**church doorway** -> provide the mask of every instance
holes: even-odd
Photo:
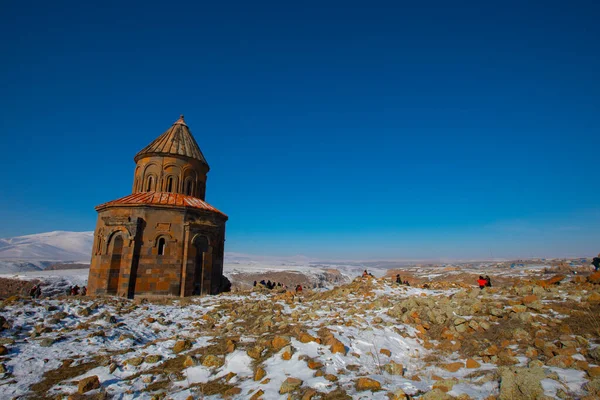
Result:
[[[111,257],[110,265],[108,275],[108,279],[107,294],[116,295],[118,290],[118,283],[119,279],[122,256],[123,248],[123,240],[121,234],[116,234],[113,238]]]
[[[193,295],[202,295],[202,290],[204,262],[204,257],[209,248],[208,239],[204,236],[198,236],[194,242],[194,246],[196,251],[194,266],[194,284]]]

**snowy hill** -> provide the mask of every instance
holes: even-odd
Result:
[[[44,233],[36,234],[4,239],[0,239],[0,260],[27,260],[60,261],[77,261],[89,263],[93,241],[93,232],[80,232],[55,231]]]

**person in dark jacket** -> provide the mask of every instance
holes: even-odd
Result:
[[[396,281],[395,279],[396,284],[401,284],[403,283],[401,278],[399,274],[396,275]]]
[[[491,280],[489,276],[487,274],[484,279],[486,280],[486,284],[485,285],[486,287],[490,287],[492,286],[491,284]]]
[[[598,254],[598,257],[594,257],[592,262],[592,266],[593,264],[595,268],[595,271],[598,271],[600,268],[600,254]]]

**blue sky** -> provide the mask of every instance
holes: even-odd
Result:
[[[0,238],[52,230],[93,230],[96,218],[95,205],[130,194],[134,167],[133,156],[174,122],[183,113],[211,167],[206,200],[229,215],[226,250],[249,253],[344,258],[514,257],[588,255],[600,253],[600,23],[600,5],[593,1],[421,2],[150,2],[33,2],[3,2],[0,14],[0,110],[0,140],[3,177],[0,198]]]

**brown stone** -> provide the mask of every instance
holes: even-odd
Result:
[[[181,340],[176,342],[172,350],[173,350],[174,353],[179,353],[192,348],[192,342],[186,339],[187,340]]]
[[[380,353],[385,355],[389,357],[391,356],[391,351],[387,349],[386,350],[385,348],[380,350]]]
[[[184,367],[188,368],[193,366],[196,365],[196,361],[193,357],[188,355],[188,356],[185,357],[183,364]]]
[[[590,377],[596,377],[600,376],[600,366],[592,366],[587,369],[587,372]]]
[[[253,394],[250,398],[250,400],[257,400],[261,399],[264,392],[263,390],[259,389],[258,391]]]
[[[263,379],[266,375],[266,371],[261,367],[257,367],[255,370],[253,379],[255,380],[253,381],[259,381]]]
[[[347,350],[343,343],[340,341],[336,339],[334,339],[332,344],[330,346],[330,351],[333,353],[341,353],[345,355],[346,355],[347,351]]]
[[[298,388],[302,385],[303,381],[299,379],[291,377],[288,377],[282,384],[279,391],[280,394],[285,394],[293,391]]]
[[[306,390],[301,399],[302,400],[312,400],[314,396],[316,396],[318,392],[315,390],[311,388],[310,388]]]
[[[8,354],[8,350],[5,346],[1,345],[0,346],[0,355],[4,355]]]
[[[315,370],[319,369],[323,367],[323,365],[321,362],[312,360],[309,360],[308,363],[307,362],[309,368]]]
[[[589,302],[593,302],[595,303],[600,302],[600,293],[596,292],[592,292],[587,298],[588,303]]]
[[[444,364],[441,366],[444,370],[445,369],[450,372],[455,372],[464,367],[465,366],[464,363],[460,362],[452,362],[454,363]]]
[[[473,359],[467,359],[466,362],[466,368],[472,369],[474,368],[478,368],[482,365],[480,363]]]
[[[536,301],[538,301],[538,297],[535,295],[529,295],[524,297],[523,296],[522,303],[525,304],[532,303]]]
[[[355,385],[356,390],[359,391],[365,391],[369,390],[372,391],[376,391],[381,390],[381,385],[378,381],[368,378],[364,377],[360,377],[356,382]]]
[[[402,376],[404,373],[404,369],[402,364],[394,362],[395,361],[390,361],[388,364],[384,365],[384,370],[391,375],[395,375]]]
[[[588,276],[587,281],[594,284],[600,284],[600,271],[596,272],[595,272]]]
[[[290,339],[289,337],[281,336],[275,336],[271,343],[271,347],[275,350],[277,351],[290,344]]]
[[[318,342],[318,339],[304,332],[300,334],[298,339],[301,343]]]
[[[335,375],[331,374],[327,374],[323,377],[329,381],[332,382],[336,382],[338,379],[339,378]]]
[[[241,394],[242,390],[240,388],[236,387],[232,387],[224,392],[223,395],[223,396],[225,399],[229,399]]]
[[[78,393],[85,393],[92,390],[96,389],[100,387],[100,382],[98,376],[94,375],[83,379],[78,382]]]
[[[202,360],[202,365],[206,367],[214,367],[219,368],[224,364],[224,360],[214,355],[206,355]]]

